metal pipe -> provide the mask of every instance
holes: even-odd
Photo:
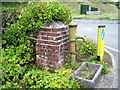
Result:
[[[87,39],[83,36],[76,36],[76,39],[82,39],[84,43],[86,40]]]
[[[72,64],[73,66],[76,62],[76,34],[77,24],[70,24],[69,27],[70,41],[70,50],[71,54],[70,52],[70,58],[72,62]]]

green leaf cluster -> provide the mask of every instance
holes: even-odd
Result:
[[[61,68],[60,70],[54,71],[57,73],[51,73],[46,70],[42,71],[38,70],[32,70],[27,72],[29,73],[26,73],[23,79],[23,85],[28,88],[44,88],[42,87],[47,88],[81,88],[79,87],[84,88],[78,84],[72,77],[65,77],[67,76],[63,73],[61,73],[61,70],[64,70],[64,72],[70,71],[69,70]]]
[[[96,43],[92,40],[89,40],[88,38],[88,40],[84,42],[79,41],[75,42],[77,43],[77,53],[78,51],[77,56],[84,55],[82,54],[87,55],[89,55],[89,57],[85,59],[82,59],[81,62],[77,63],[74,68],[76,69],[77,68],[81,65],[79,64],[82,64],[82,62],[91,62],[97,64],[101,64],[103,66],[102,73],[105,74],[109,73],[110,69],[109,71],[108,65],[105,60],[105,55],[102,61],[98,61],[97,58],[97,47]]]
[[[76,42],[77,48],[77,52],[79,52],[79,54],[93,55],[95,55],[97,52],[97,47],[94,41],[92,40],[87,39],[85,42],[76,41],[78,42]]]
[[[54,21],[62,21],[63,23],[68,24],[71,22],[72,18],[70,10],[67,5],[57,2],[50,2],[48,8],[50,10],[52,18]]]
[[[6,28],[2,35],[2,59],[1,66],[0,66],[2,69],[2,88],[8,88],[6,89],[15,88],[59,88],[57,87],[62,88],[79,87],[78,83],[73,79],[70,79],[65,76],[64,75],[57,72],[53,73],[51,73],[47,71],[41,70],[34,66],[35,58],[35,43],[37,42],[26,37],[32,35],[35,39],[36,37],[36,35],[39,30],[39,28],[43,28],[46,24],[51,22],[54,21],[60,21],[64,23],[65,24],[69,24],[71,20],[72,20],[70,11],[66,6],[61,3],[57,2],[48,2],[50,3],[44,2],[29,2],[27,6],[16,12],[18,12],[18,13],[13,24]]]
[[[105,74],[109,73],[110,72],[110,68],[109,70],[108,65],[105,61],[106,60],[99,61],[97,60],[97,56],[91,56],[87,59],[82,61],[86,61],[91,62],[97,64],[101,64],[103,66],[102,73]]]

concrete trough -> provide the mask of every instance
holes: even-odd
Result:
[[[94,64],[89,62],[85,62],[73,73],[73,77],[81,83],[90,88],[95,88],[95,87],[101,76],[102,69],[102,65],[98,64]],[[77,76],[88,66],[96,70],[96,72],[92,79],[89,80],[85,78]]]

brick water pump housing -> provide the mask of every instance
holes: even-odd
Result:
[[[62,65],[64,61],[66,56],[69,56],[69,53],[68,53],[70,49],[69,42],[70,44],[69,37],[69,27],[58,21],[57,22],[53,22],[48,24],[42,29],[40,29],[37,35],[36,44],[36,62],[37,66],[43,67],[47,68],[45,67],[48,67],[52,69],[57,69]]]

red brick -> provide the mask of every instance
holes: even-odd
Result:
[[[57,50],[53,52],[55,53],[53,54],[58,54],[58,50]]]
[[[57,53],[56,55],[55,53],[53,56],[54,59],[57,59],[58,57]]]
[[[38,50],[36,50],[36,54],[39,55],[37,54],[41,54],[41,52],[38,48]]]
[[[58,46],[54,46],[54,49],[55,51],[59,49],[59,47]]]
[[[39,43],[37,44],[41,43],[41,40],[37,40],[36,43]]]
[[[56,66],[57,64],[56,60],[55,62],[54,60],[53,65]]]
[[[44,31],[49,32],[51,31],[51,28],[45,28]]]
[[[53,32],[57,32],[57,30],[53,28],[52,31]]]
[[[54,36],[54,34],[52,33],[48,33],[48,36]]]
[[[47,35],[47,33],[45,32],[41,32],[41,35]]]
[[[44,41],[44,40],[40,43],[47,44],[48,42],[49,41]]]
[[[56,38],[56,41],[63,39],[61,38],[63,37],[60,37]]]
[[[45,40],[49,39],[46,37],[41,37],[41,39]]]
[[[38,43],[37,42],[36,47],[40,47],[40,44]]]
[[[62,42],[57,42],[56,45],[60,45],[61,43]]]
[[[58,62],[59,60],[59,58],[57,57],[53,59],[55,60],[53,61]]]
[[[36,61],[37,66],[41,66],[42,64],[42,60],[39,59],[37,60]]]
[[[49,65],[52,65],[54,63],[51,61],[49,61]]]

